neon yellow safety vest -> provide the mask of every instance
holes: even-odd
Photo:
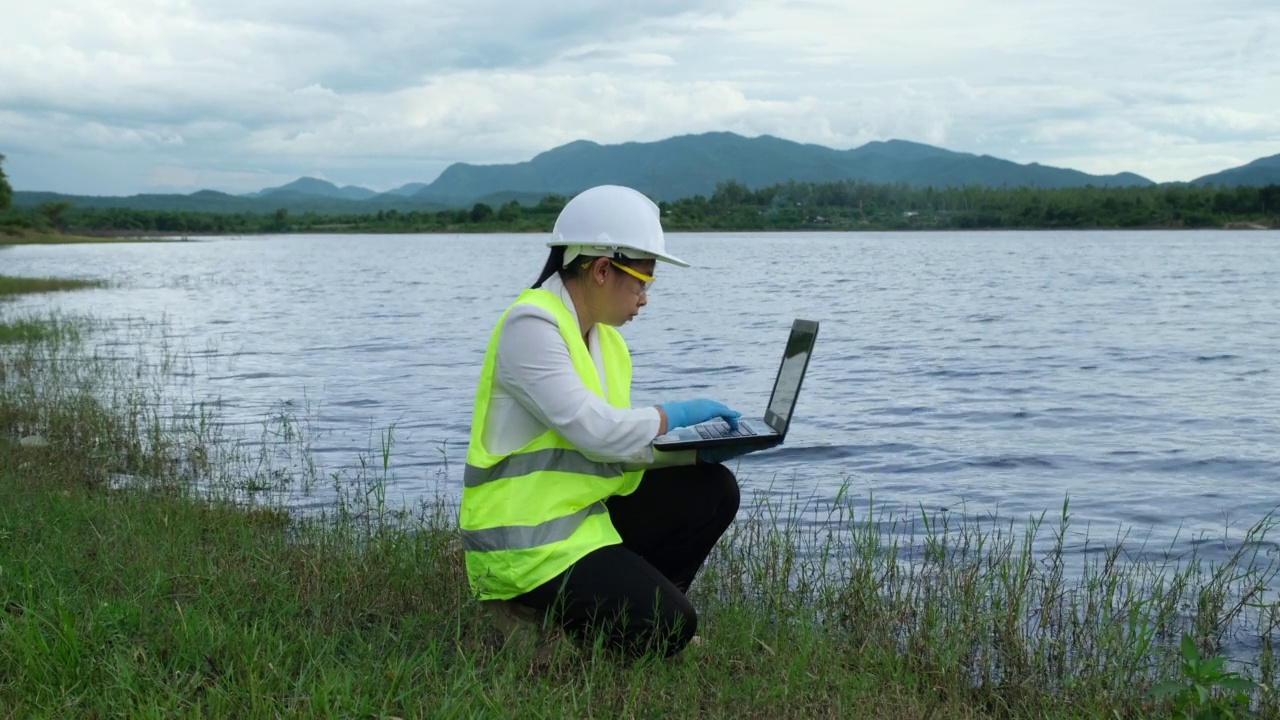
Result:
[[[643,471],[625,472],[621,463],[596,462],[581,453],[551,428],[509,455],[492,454],[484,447],[483,436],[494,380],[497,345],[508,308],[491,334],[476,393],[459,519],[468,576],[473,593],[481,600],[505,600],[529,591],[562,573],[583,556],[599,548],[621,543],[603,501],[610,496],[631,494],[639,484]],[[599,376],[574,315],[556,295],[543,289],[524,290],[512,305],[531,304],[547,310],[555,318],[577,374],[588,389],[603,397]],[[625,341],[614,327],[596,325],[608,391],[607,402],[616,408],[630,407],[631,360]]]

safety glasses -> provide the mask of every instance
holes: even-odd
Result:
[[[614,267],[633,277],[641,282],[641,286],[640,291],[636,294],[646,294],[653,284],[655,277],[651,275],[647,275],[633,269],[614,260],[609,260],[610,264]],[[581,267],[585,269],[591,264],[591,260],[582,264]]]
[[[632,268],[612,260],[610,260],[611,265],[629,275],[635,278],[641,282],[641,289],[639,294],[646,294],[651,287],[655,279],[654,276],[641,273]]]

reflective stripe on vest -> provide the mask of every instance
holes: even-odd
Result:
[[[589,516],[608,512],[603,502],[598,502],[578,512],[534,526],[514,526],[487,528],[479,530],[461,530],[462,543],[465,550],[483,552],[529,549],[565,540],[571,537],[584,520]]]
[[[623,473],[621,464],[596,462],[589,459],[579,451],[571,449],[552,448],[509,456],[489,468],[478,467],[468,464],[464,471],[464,487],[475,487],[498,480],[526,476],[539,471],[558,471],[605,478],[617,477]]]

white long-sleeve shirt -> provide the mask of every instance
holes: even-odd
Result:
[[[657,408],[617,409],[585,387],[573,366],[569,352],[553,315],[538,306],[524,304],[513,307],[506,317],[499,338],[495,368],[495,380],[482,439],[490,453],[504,454],[517,450],[552,427],[587,457],[602,462],[622,462],[632,467],[693,464],[696,455],[693,451],[673,452],[654,451],[651,444],[662,424]],[[587,345],[607,398],[607,386],[596,326],[587,333]],[[543,283],[542,288],[557,295],[580,321],[574,302],[557,274]]]

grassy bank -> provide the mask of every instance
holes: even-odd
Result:
[[[0,245],[71,244],[77,244],[107,242],[133,242],[133,238],[98,238],[79,235],[57,234],[44,234],[35,233],[19,236],[0,234]]]
[[[39,278],[17,277],[0,275],[0,301],[17,295],[52,292],[68,291],[105,286],[101,281],[59,278]]]
[[[363,458],[358,474],[332,477],[335,499],[323,512],[303,516],[285,510],[278,499],[325,476],[310,464],[295,420],[283,415],[268,422],[256,452],[223,436],[209,411],[161,397],[145,379],[174,364],[170,358],[94,359],[92,327],[25,318],[48,328],[0,346],[0,585],[0,716],[431,717],[841,717],[960,718],[1169,717],[1194,691],[1155,701],[1155,683],[1185,677],[1173,648],[1186,636],[1199,654],[1214,655],[1233,632],[1246,632],[1264,649],[1246,671],[1271,687],[1275,673],[1269,650],[1278,618],[1261,593],[1276,573],[1255,555],[1269,526],[1258,527],[1232,560],[1212,567],[1187,557],[1161,568],[1129,561],[1117,548],[1079,558],[1062,549],[1071,524],[1067,507],[1052,526],[979,523],[931,516],[897,519],[875,512],[866,499],[844,494],[825,508],[825,523],[801,523],[801,503],[750,502],[694,587],[705,642],[672,661],[621,662],[605,653],[562,646],[549,666],[533,667],[526,647],[506,647],[464,585],[451,506],[444,500],[400,508],[386,504],[393,436]],[[1277,699],[1273,690],[1254,689],[1254,708],[1271,714]],[[1050,533],[1057,547],[1044,555],[1031,550],[1037,533]],[[1230,704],[1220,690],[1195,705]]]
[[[130,235],[126,234],[110,235],[81,235],[56,232],[34,231],[19,231],[11,233],[0,232],[0,246],[11,245],[85,244],[151,242],[175,241],[171,238],[160,238]]]

